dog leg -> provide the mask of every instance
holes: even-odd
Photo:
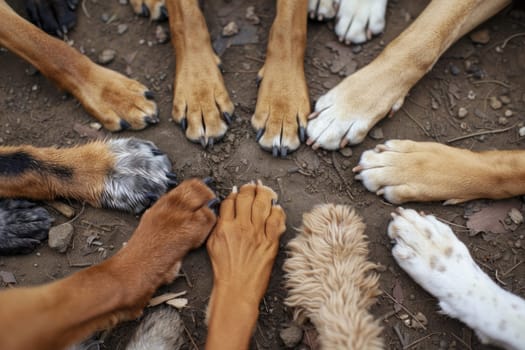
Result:
[[[288,243],[289,258],[284,263],[283,269],[286,273],[286,286],[289,292],[285,302],[287,306],[294,308],[294,317],[302,323],[307,317],[318,330],[321,349],[383,349],[384,345],[381,336],[381,327],[367,310],[375,303],[375,299],[380,293],[378,285],[379,275],[373,272],[375,265],[367,260],[368,251],[365,233],[365,225],[360,217],[348,206],[326,204],[318,207],[303,216],[303,225],[298,236]]]
[[[96,331],[112,326],[121,321],[138,317],[155,290],[161,285],[173,281],[187,252],[201,245],[216,222],[216,216],[207,204],[215,201],[213,193],[203,182],[189,179],[161,199],[149,210],[145,212],[137,228],[125,247],[114,256],[100,264],[74,274],[62,280],[38,287],[9,289],[0,293],[0,348],[12,350],[38,349],[47,350],[57,350],[83,338]]]
[[[364,151],[357,167],[352,170],[359,173],[355,178],[362,181],[368,190],[384,196],[391,203],[401,203],[409,201],[431,201],[446,200],[445,204],[455,204],[478,198],[486,198],[497,199],[525,194],[525,151],[495,151],[475,152],[431,142],[416,142],[405,140],[390,140],[383,145],[379,145],[373,150]]]
[[[396,242],[392,252],[394,257],[400,266],[419,284],[427,291],[439,299],[439,305],[444,313],[465,323],[475,330],[482,342],[494,344],[507,349],[523,349],[525,345],[525,301],[501,288],[488,277],[473,260],[464,244],[458,240],[450,228],[431,215],[421,216],[413,210],[399,209],[397,214],[393,214],[393,219],[388,228],[388,236]]]
[[[29,146],[0,147],[0,197],[15,198],[26,198],[38,200],[65,197],[85,201],[94,206],[118,209],[138,213],[150,205],[175,184],[169,159],[151,142],[132,138],[93,142],[82,146],[70,148],[37,148]]]
[[[495,14],[509,3],[509,0],[468,0],[459,2],[452,0],[436,0],[431,2],[413,23],[399,37],[392,41],[374,61],[343,81],[320,98],[317,102],[307,129],[309,138],[307,144],[332,150],[351,144],[360,143],[374,125],[388,114],[400,109],[407,93],[432,67],[442,53],[456,40],[482,22]]]
[[[71,93],[77,98],[87,111],[109,130],[114,131],[126,129],[141,129],[150,124],[159,123],[157,105],[152,101],[153,95],[145,86],[118,73],[97,65],[62,41],[48,35],[19,16],[10,8],[4,0],[0,0],[0,45],[4,46],[32,64],[45,76],[56,83],[59,87]]]
[[[305,132],[307,121],[307,116],[310,111],[309,97],[304,72],[304,55],[306,43],[307,15],[307,0],[301,0],[297,1],[277,0],[277,13],[269,35],[267,55],[264,65],[259,72],[258,78],[261,82],[259,89],[256,108],[251,122],[257,133],[256,139],[262,148],[273,153],[274,156],[286,156],[288,152],[296,150],[305,139]]]
[[[172,114],[173,119],[180,124],[188,139],[194,142],[200,142],[203,147],[211,146],[223,137],[232,118],[234,108],[224,84],[222,76],[219,69],[220,59],[213,51],[205,20],[198,6],[198,0],[168,0],[166,4],[168,9],[172,42],[175,51],[176,65],[174,88],[174,98]]]
[[[135,13],[140,16],[144,17],[148,17],[153,20],[157,20],[162,21],[168,19],[168,12],[165,6],[165,0],[130,0],[130,3]]]

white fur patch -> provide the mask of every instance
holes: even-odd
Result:
[[[142,211],[152,203],[154,199],[159,197],[168,190],[168,179],[167,174],[171,169],[171,163],[166,155],[162,154],[156,154],[153,152],[158,150],[153,142],[131,138],[124,139],[116,139],[108,141],[108,147],[115,157],[116,162],[111,172],[106,178],[104,191],[102,195],[102,206],[110,208],[114,208],[138,213]]]
[[[498,345],[508,349],[525,349],[525,301],[501,288],[488,277],[473,260],[464,244],[457,238],[449,227],[430,215],[423,216],[412,210],[405,210],[400,208],[388,228],[388,234],[396,243],[392,252],[399,265],[420,285],[439,300],[439,304],[445,314],[460,320],[472,328],[483,342]]]

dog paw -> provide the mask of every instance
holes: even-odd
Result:
[[[255,112],[251,120],[252,125],[256,131],[256,140],[263,149],[272,153],[275,157],[279,156],[284,157],[290,152],[296,150],[305,139],[307,120],[307,116],[310,111],[309,97],[302,64],[289,66],[280,61],[274,61],[270,55],[264,66],[260,71],[258,77],[260,84]]]
[[[113,166],[104,181],[104,189],[101,195],[100,203],[103,207],[123,210],[137,213],[141,212],[152,204],[171,187],[176,186],[175,175],[171,173],[171,164],[167,156],[159,150],[152,142],[133,138],[115,139],[107,142],[108,149],[115,161]]]
[[[75,10],[80,0],[26,0],[26,11],[31,22],[50,34],[62,37],[71,29],[76,25],[76,15]]]
[[[107,129],[111,131],[119,131],[129,129],[138,130],[142,129],[151,124],[156,124],[160,121],[158,116],[159,112],[156,104],[153,100],[153,93],[144,85],[121,74],[97,65],[91,64],[90,72],[80,86],[75,91],[75,95],[87,111],[94,117]]]
[[[431,142],[417,142],[405,140],[389,140],[384,144],[376,146],[375,149],[363,152],[358,165],[352,170],[358,173],[355,178],[361,181],[368,190],[384,196],[389,202],[398,204],[409,201],[427,201],[446,200],[445,204],[455,204],[476,198],[484,198],[487,190],[483,185],[483,178],[489,172],[484,170],[484,162],[476,153]]]
[[[42,240],[46,239],[53,219],[45,209],[25,200],[4,199],[0,201],[0,255],[19,254],[26,254],[31,252]]]
[[[144,350],[153,348],[159,350],[172,350],[179,349],[185,344],[183,335],[184,329],[184,324],[178,312],[172,307],[164,305],[157,308],[146,316],[140,323],[125,350]]]
[[[212,51],[211,47],[204,47],[196,52],[189,53],[183,58],[176,58],[176,68],[174,88],[174,100],[172,114],[173,120],[179,123],[187,138],[193,142],[200,143],[203,147],[212,146],[224,136],[232,119],[234,106],[225,87],[222,75],[219,69],[220,60]]]
[[[135,13],[140,16],[152,19],[153,20],[157,20],[162,21],[168,19],[168,12],[165,6],[165,0],[130,0],[130,3]]]
[[[370,129],[385,116],[400,109],[412,83],[410,79],[405,82],[395,81],[395,68],[383,59],[377,60],[344,80],[318,99],[313,113],[309,116],[310,120],[307,129],[309,139],[307,143],[315,148],[320,147],[329,150],[335,150],[344,147],[348,144],[357,144],[363,141]],[[387,88],[373,88],[369,85],[371,81],[384,81]]]
[[[384,32],[387,0],[371,0],[367,1],[357,0],[309,0],[309,14],[311,19],[324,20],[336,17],[336,21],[335,32],[341,42],[358,44],[363,43],[372,38],[372,35],[376,35]]]
[[[482,271],[472,258],[467,248],[454,234],[450,228],[431,215],[419,215],[416,211],[399,208],[397,212],[392,214],[393,218],[388,228],[388,235],[395,243],[392,253],[398,264],[423,288],[438,299],[443,313],[460,320],[474,329],[483,343],[492,343],[511,349],[518,349],[523,343],[523,335],[517,330],[525,326],[525,316],[523,312],[525,305],[523,300],[499,287]]]

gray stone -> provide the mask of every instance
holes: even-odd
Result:
[[[295,325],[290,326],[290,327],[282,329],[280,333],[280,337],[284,344],[286,348],[292,348],[299,344],[303,337],[303,332],[301,328]]]
[[[72,239],[73,235],[74,229],[72,225],[68,223],[65,223],[60,225],[52,227],[49,232],[48,239],[48,243],[49,247],[61,253],[65,253]]]

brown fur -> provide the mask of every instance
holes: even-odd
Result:
[[[284,263],[283,269],[286,273],[286,286],[290,292],[285,301],[286,305],[294,308],[294,318],[301,322],[308,318],[317,328],[322,349],[381,349],[385,346],[380,336],[381,327],[368,311],[380,293],[378,283],[379,275],[372,270],[377,266],[367,260],[368,251],[365,233],[365,225],[360,217],[349,206],[327,204],[316,207],[310,212],[303,215],[303,224],[297,237],[288,243],[289,258]]]
[[[11,289],[0,293],[0,348],[9,350],[28,349],[56,350],[80,340],[95,331],[112,326],[121,321],[138,317],[154,291],[161,285],[172,281],[180,266],[182,258],[188,251],[201,245],[215,223],[215,215],[206,205],[214,196],[211,190],[199,180],[190,180],[183,183],[162,198],[144,214],[138,227],[126,246],[114,256],[103,263],[74,274],[62,280],[38,287]]]
[[[141,129],[146,126],[145,115],[156,118],[157,108],[155,103],[145,98],[146,87],[139,83],[111,70],[98,66],[64,42],[48,35],[16,14],[4,0],[0,0],[0,44],[26,60],[36,67],[41,73],[54,82],[61,88],[73,94],[90,114],[103,124],[108,130],[115,131],[121,129],[121,118],[127,121],[133,129]]]
[[[0,197],[9,198],[28,198],[38,200],[46,200],[64,197],[85,201],[96,207],[100,206],[100,200],[105,178],[113,167],[115,161],[113,156],[104,142],[99,141],[80,146],[69,148],[38,148],[30,146],[0,147],[0,157],[19,152],[23,152],[27,154],[33,159],[46,165],[62,167],[72,171],[72,177],[62,177],[42,169],[31,169],[12,176],[0,176]]]

